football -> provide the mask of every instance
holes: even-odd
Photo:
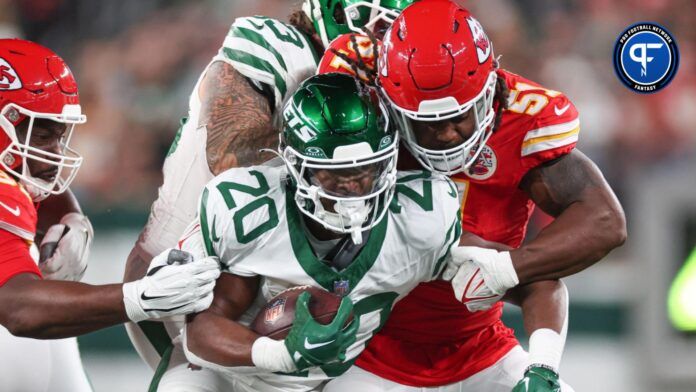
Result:
[[[309,286],[297,286],[285,290],[280,293],[267,302],[259,312],[251,324],[250,329],[263,336],[278,340],[284,339],[290,331],[294,320],[296,303],[299,295],[307,290],[311,296],[308,304],[308,308],[311,314],[318,323],[326,325],[332,321],[338,310],[341,301],[341,297],[320,288]],[[353,317],[351,313],[346,323],[349,323]]]

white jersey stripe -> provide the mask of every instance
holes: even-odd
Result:
[[[550,150],[568,145],[574,143],[578,142],[578,132],[571,132],[568,136],[558,139],[552,139],[538,143],[532,144],[522,149],[522,157],[523,157],[542,151]]]
[[[579,126],[579,118],[575,118],[575,119],[569,122],[542,127],[534,130],[528,131],[524,139],[525,142],[531,139],[547,136],[561,134],[571,131]]]

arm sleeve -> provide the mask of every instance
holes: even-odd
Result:
[[[521,147],[521,158],[525,169],[531,169],[543,163],[557,158],[568,153],[574,149],[578,141],[580,127],[579,114],[572,102],[563,93],[551,98],[543,110],[535,116],[529,129],[525,134]]]
[[[17,275],[23,273],[31,273],[41,277],[40,271],[30,254],[28,243],[20,237],[5,230],[0,230],[0,286],[4,285],[8,280]]]

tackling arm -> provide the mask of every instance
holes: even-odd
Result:
[[[13,335],[43,339],[51,339],[75,336],[127,321],[121,284],[95,286],[74,282],[40,280],[34,274],[19,274],[0,287],[0,296],[4,311],[0,311],[0,323],[8,329]]]
[[[590,266],[602,258],[613,249],[623,244],[627,236],[624,212],[613,192],[594,163],[578,150],[572,152],[554,161],[530,170],[523,179],[520,186],[543,211],[555,217],[554,221],[541,231],[535,239],[519,248],[509,252],[520,283],[527,283],[540,280],[558,279],[578,272]]]
[[[530,337],[529,350],[530,355],[529,365],[540,365],[552,368],[556,373],[559,368],[567,331],[568,309],[568,292],[563,282],[559,280],[545,280],[514,287],[505,293],[503,300],[516,305],[520,307],[523,315],[523,322],[526,333]],[[465,232],[460,241],[460,246],[474,246],[495,249],[499,251],[509,251],[511,248],[503,244],[487,241],[473,234]],[[496,297],[489,299],[491,305]]]
[[[37,275],[25,272],[12,275],[0,286],[0,324],[4,326],[13,334],[19,336],[44,339],[61,338],[75,336],[130,320],[137,322],[145,319],[181,315],[205,310],[212,301],[215,282],[220,273],[217,260],[213,258],[194,260],[189,253],[167,249],[161,254],[154,258],[151,267],[144,278],[131,283],[96,286],[76,282],[40,280]],[[32,263],[26,248],[20,258],[7,259],[4,268],[16,268],[18,263]]]

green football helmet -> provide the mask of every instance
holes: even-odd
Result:
[[[383,28],[388,27],[401,12],[405,8],[417,0],[304,0],[302,9],[312,22],[325,47],[328,47],[330,42],[340,35],[352,32],[363,33],[363,28],[374,32],[379,22],[383,22]]]
[[[381,221],[393,196],[396,182],[396,164],[398,141],[397,132],[390,126],[386,108],[380,103],[376,105],[367,87],[350,75],[335,73],[314,76],[304,81],[286,104],[283,111],[283,125],[279,152],[286,165],[295,188],[294,198],[301,212],[331,231],[350,234],[354,243],[362,242],[362,232],[370,229]]]

